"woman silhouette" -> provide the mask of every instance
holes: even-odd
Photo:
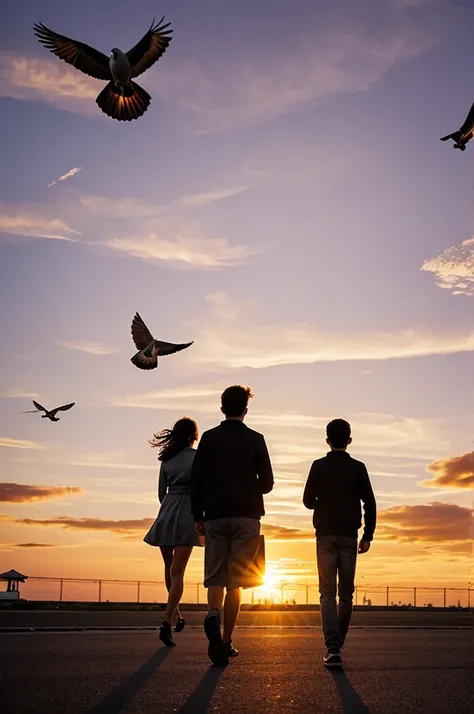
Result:
[[[159,459],[161,463],[158,488],[158,497],[161,505],[158,516],[144,539],[146,543],[160,548],[165,567],[165,580],[168,593],[168,599],[164,619],[160,627],[159,639],[168,647],[176,644],[173,638],[171,627],[173,616],[177,614],[176,633],[184,630],[185,622],[179,610],[179,603],[183,592],[185,570],[194,545],[203,546],[203,539],[197,535],[190,504],[189,489],[191,469],[196,451],[193,447],[198,437],[198,428],[196,422],[188,417],[184,417],[176,422],[172,428],[163,430],[150,441],[151,446],[159,449]]]

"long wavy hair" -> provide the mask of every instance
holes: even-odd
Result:
[[[158,433],[153,435],[153,439],[149,441],[150,445],[155,448],[159,448],[159,454],[158,459],[161,461],[167,461],[175,456],[185,448],[192,446],[198,438],[198,427],[196,422],[192,419],[188,417],[183,417],[176,422],[171,429],[164,429]]]

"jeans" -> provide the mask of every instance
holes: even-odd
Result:
[[[340,650],[344,643],[349,626],[352,612],[352,604],[357,553],[357,538],[333,535],[317,536],[317,555],[322,625],[327,649]],[[336,581],[338,575],[338,588],[339,604],[336,608]]]

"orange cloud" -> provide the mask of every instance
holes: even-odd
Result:
[[[394,506],[379,512],[377,529],[375,535],[376,539],[389,540],[438,543],[463,542],[472,539],[472,525],[473,511],[469,508],[447,503],[433,502],[425,505],[404,505]]]
[[[13,544],[13,547],[20,548],[42,548],[57,547],[57,546],[53,544],[35,543],[21,543],[19,544]]]
[[[147,518],[132,520],[108,520],[97,518],[76,518],[65,516],[61,516],[48,519],[18,518],[2,515],[0,519],[1,520],[22,525],[63,527],[64,529],[79,530],[106,531],[121,534],[132,534],[138,531],[142,531],[149,528],[153,522],[153,518]]]
[[[422,481],[419,485],[438,488],[441,487],[454,487],[470,489],[474,487],[474,452],[470,452],[462,455],[443,460],[433,462],[426,467],[426,472],[434,474],[434,478]]]
[[[314,531],[308,531],[269,524],[262,524],[261,533],[267,538],[273,540],[314,540],[315,536]]]
[[[17,503],[40,501],[75,494],[82,493],[82,489],[78,487],[60,486],[46,486],[19,484],[8,482],[0,482],[0,502]]]

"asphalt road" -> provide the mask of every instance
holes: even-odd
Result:
[[[163,647],[154,632],[63,633],[4,634],[0,637],[1,685],[1,714],[165,714],[170,713],[275,714],[291,712],[342,714],[472,714],[474,704],[472,631],[458,630],[355,630],[349,635],[344,655],[346,669],[344,673],[329,673],[322,667],[323,643],[320,630],[274,628],[261,630],[241,629],[235,632],[234,642],[241,654],[225,668],[210,667],[206,652],[206,640],[199,629],[185,630],[176,637],[178,645],[171,650]]]
[[[136,612],[78,611],[46,611],[0,610],[0,629],[9,627],[151,627],[159,625],[163,616],[163,612]],[[473,611],[432,611],[428,610],[410,611],[354,611],[352,622],[353,626],[419,626],[423,627],[442,626],[473,626]],[[239,622],[239,626],[303,626],[321,627],[320,611],[241,611]],[[183,614],[189,626],[201,626],[205,615],[205,611],[185,611]]]

